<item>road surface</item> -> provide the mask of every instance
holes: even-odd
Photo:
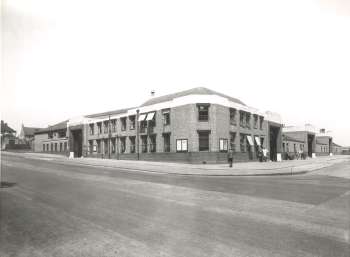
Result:
[[[327,257],[340,256],[348,257],[350,252],[350,180],[333,174],[341,174],[350,170],[350,163],[344,163],[305,175],[261,177],[209,177],[165,175],[87,166],[72,163],[56,162],[52,159],[9,155],[3,153],[1,165],[5,187],[0,190],[0,256],[99,256],[103,257],[122,256],[187,256],[269,256],[323,256]]]

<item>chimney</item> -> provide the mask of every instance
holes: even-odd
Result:
[[[155,90],[151,90],[151,97],[154,97],[155,95]]]

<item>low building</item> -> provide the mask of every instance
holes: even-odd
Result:
[[[38,131],[43,128],[31,127],[25,127],[22,123],[21,131],[19,135],[19,139],[22,144],[26,144],[31,150],[35,151],[34,146],[35,148],[34,141],[34,133]]]
[[[61,154],[68,155],[68,143],[67,128],[67,124],[68,120],[61,122],[43,129],[36,130],[34,133],[34,148],[33,148],[35,152],[41,152]]]
[[[333,142],[332,143],[332,152],[334,155],[338,155],[342,154],[343,147]]]
[[[285,134],[283,134],[282,137],[283,142],[282,145],[282,155],[284,160],[289,159],[295,159],[298,154],[300,153],[305,154],[305,147],[306,143],[305,140],[292,137]]]
[[[1,150],[4,150],[10,148],[16,144],[18,140],[16,136],[16,131],[10,127],[8,126],[9,125],[2,120],[1,121]]]
[[[294,152],[294,144],[302,144],[303,152],[309,157],[315,157],[316,155],[316,130],[311,124],[307,124],[304,126],[287,126],[283,127],[282,132],[284,136],[285,139],[289,139],[291,141],[285,140],[287,141],[284,141],[286,148],[286,144],[290,142],[293,144],[293,149],[292,149]]]
[[[320,129],[316,136],[316,155],[320,156],[331,155],[333,152],[332,148],[333,144],[333,140],[332,136],[330,132],[325,132],[327,131],[323,128],[324,129]]]
[[[153,97],[138,107],[96,114],[70,119],[67,124],[68,130],[69,148],[77,157],[84,156],[106,158],[163,161],[197,163],[214,163],[227,162],[227,152],[231,147],[235,153],[235,161],[249,161],[256,160],[258,146],[266,147],[269,151],[271,160],[277,160],[282,152],[282,123],[280,115],[272,112],[262,112],[245,104],[240,100],[209,89],[201,87],[159,97]]]

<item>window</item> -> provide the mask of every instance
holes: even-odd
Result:
[[[109,131],[109,127],[108,129],[109,123],[109,121],[104,121],[103,124],[104,130],[104,132],[106,135]]]
[[[116,151],[116,138],[111,138],[111,152],[113,155]]]
[[[45,144],[43,144],[43,151],[45,151]]]
[[[126,130],[126,117],[124,117],[120,119],[121,121],[121,130],[124,131]]]
[[[300,144],[300,150],[303,150],[303,146],[304,145]]]
[[[134,130],[135,128],[135,121],[136,117],[134,116],[129,116],[129,120],[130,128],[129,126],[130,130]]]
[[[131,137],[129,137],[130,145],[130,153],[135,153],[135,136]]]
[[[111,120],[111,128],[112,132],[116,132],[116,119],[112,119],[114,120]]]
[[[97,146],[97,153],[101,153],[101,140],[96,140]]]
[[[126,138],[125,137],[121,137],[120,140],[120,151],[121,153],[125,153],[126,149]]]
[[[64,143],[60,142],[60,146],[59,151],[62,152],[63,148],[63,144]]]
[[[237,113],[236,109],[232,108],[230,108],[230,123],[231,125],[235,125],[237,124],[236,119],[236,111]]]
[[[47,151],[51,150],[49,148],[49,144],[47,144],[46,147],[46,151]]]
[[[48,138],[51,139],[53,138],[53,132],[51,131],[49,132],[48,133]]]
[[[228,150],[228,140],[226,139],[219,139],[219,150],[222,152],[227,152]]]
[[[141,149],[143,153],[147,152],[147,136],[141,136]]]
[[[162,111],[163,117],[163,124],[164,126],[169,125],[170,125],[170,109],[166,109],[168,110],[164,110]]]
[[[93,152],[93,140],[89,140],[89,147],[88,151],[91,155]]]
[[[151,137],[150,135],[150,152],[156,152],[156,135],[152,135]]]
[[[141,120],[140,127],[140,131],[141,133],[145,133],[147,128],[147,121],[143,120],[142,122]]]
[[[245,134],[240,134],[240,151],[242,152],[246,152],[246,145]]]
[[[210,132],[208,131],[198,131],[199,145],[199,151],[209,151],[209,136]]]
[[[103,140],[104,146],[104,154],[107,155],[108,153],[108,140],[106,139]]]
[[[59,130],[61,131],[57,131],[59,132],[57,133],[59,138],[63,138],[66,137],[66,130]]]
[[[264,137],[260,137],[261,146],[264,146]]]
[[[246,113],[246,128],[249,128],[250,130],[251,126],[250,122],[251,116],[251,114],[250,113]]]
[[[208,121],[209,119],[209,104],[199,104],[197,105],[198,109],[198,120],[201,121]]]
[[[289,143],[286,143],[286,152],[289,152]]]
[[[55,152],[57,152],[57,143],[55,143]]]
[[[187,152],[188,150],[188,140],[186,139],[177,139],[176,142],[176,151],[179,152]]]
[[[254,114],[253,117],[254,115],[254,129],[257,129],[258,127],[258,115]]]
[[[163,134],[164,148],[164,152],[170,152],[170,135],[168,132],[167,134]]]
[[[64,142],[64,151],[67,151],[67,142]]]
[[[89,127],[90,135],[94,135],[94,124],[89,124]]]
[[[98,130],[98,134],[102,134],[102,123],[100,122],[98,122],[97,125]]]
[[[283,152],[285,152],[285,143],[282,144]]]
[[[53,143],[51,143],[51,152],[53,152]]]
[[[296,144],[294,142],[294,152],[297,152]]]
[[[259,123],[260,125],[259,126],[261,131],[263,129],[263,125],[264,117],[262,116],[260,116],[260,122]]]
[[[155,116],[155,112],[151,112],[147,114],[146,123],[148,120],[148,133],[153,133],[154,128],[156,125]]]
[[[236,148],[235,145],[236,133],[232,132],[230,132],[230,150],[231,148],[234,152]]]
[[[241,111],[239,112],[240,116],[240,127],[245,127],[246,121],[245,116],[245,112],[243,111]]]

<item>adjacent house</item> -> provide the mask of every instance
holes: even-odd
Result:
[[[1,121],[1,149],[4,150],[7,148],[11,148],[11,146],[15,145],[15,144],[17,140],[16,135],[16,131],[10,127],[8,126],[9,125],[2,120]]]
[[[35,149],[34,150],[35,145],[34,144],[34,133],[40,130],[42,128],[32,127],[25,127],[22,123],[21,131],[19,135],[19,138],[22,144],[24,144],[28,145],[30,149],[34,151]]]

